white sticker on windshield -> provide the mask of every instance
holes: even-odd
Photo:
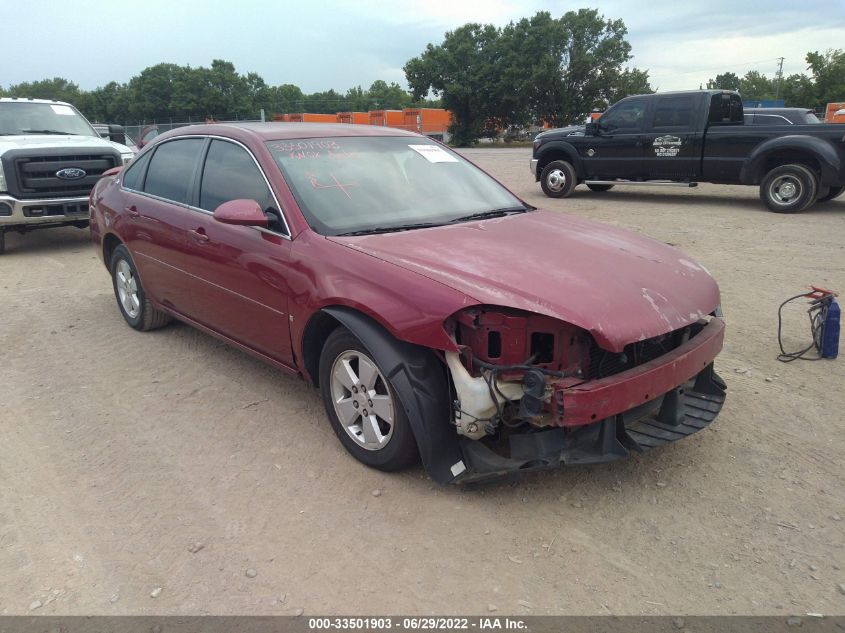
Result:
[[[73,116],[75,114],[72,108],[66,105],[50,105],[55,114],[60,115],[69,115]]]
[[[409,145],[410,148],[417,152],[431,163],[452,162],[458,162],[457,158],[447,152],[441,147],[434,145]]]

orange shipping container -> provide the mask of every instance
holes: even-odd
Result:
[[[830,123],[845,123],[845,113],[837,114],[839,110],[845,110],[845,102],[835,102],[827,104],[824,121]]]
[[[378,110],[378,111],[369,111],[369,124],[372,125],[388,126],[402,128],[404,123],[404,114],[402,110]]]
[[[403,111],[403,128],[407,130],[413,131],[424,134],[441,134],[447,131],[448,127],[451,122],[451,113],[443,109],[429,108],[408,108]]]
[[[369,124],[369,112],[339,112],[337,115],[337,122],[347,124]]]

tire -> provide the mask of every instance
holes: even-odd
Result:
[[[776,167],[768,172],[764,177],[760,186],[760,198],[769,210],[776,213],[795,213],[803,211],[815,202],[818,182],[814,173],[805,166],[797,164],[790,164]]]
[[[830,201],[834,199],[840,195],[845,191],[845,187],[839,186],[841,187],[829,187],[827,192],[819,192],[817,202],[821,203]]]
[[[321,352],[319,372],[320,389],[327,415],[335,433],[348,452],[360,462],[376,469],[390,472],[404,469],[418,462],[419,454],[411,426],[394,388],[362,343],[347,328],[339,327],[329,335]],[[379,412],[367,409],[374,406]]]
[[[110,261],[110,270],[112,275],[113,287],[120,312],[128,324],[133,328],[140,331],[148,331],[163,327],[171,321],[171,317],[167,314],[154,308],[146,296],[137,271],[128,249],[122,244],[115,248]]]
[[[569,162],[563,161],[554,161],[545,166],[542,172],[540,181],[543,192],[548,196],[554,198],[564,198],[569,196],[572,192],[577,184],[577,176],[574,168]]]
[[[604,192],[608,191],[614,187],[614,185],[602,184],[587,184],[588,188],[592,191],[597,192]]]

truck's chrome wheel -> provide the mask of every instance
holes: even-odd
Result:
[[[362,448],[373,451],[383,449],[392,438],[394,423],[394,401],[386,381],[372,360],[359,351],[351,350],[339,354],[331,367],[331,392],[335,413],[349,436]]]
[[[770,197],[775,203],[785,205],[791,204],[802,195],[803,191],[802,184],[798,178],[792,175],[787,174],[774,179],[769,186],[770,188]]]
[[[559,192],[565,187],[567,182],[565,173],[559,169],[555,169],[547,173],[546,182],[549,189],[555,192]]]
[[[138,292],[138,285],[131,269],[129,265],[126,261],[121,259],[117,264],[116,269],[116,286],[119,300],[123,309],[130,318],[134,319],[138,317],[141,307]]]

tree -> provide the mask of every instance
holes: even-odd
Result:
[[[635,68],[622,70],[616,83],[609,92],[607,100],[608,105],[628,96],[643,94],[652,94],[654,91],[650,84],[647,70],[642,70]]]
[[[34,98],[39,99],[46,99],[69,102],[75,105],[79,101],[80,91],[77,84],[64,78],[58,77],[31,82],[23,82],[19,84],[10,86],[8,92],[9,96]]]
[[[758,71],[754,70],[748,72],[740,81],[740,86],[739,90],[743,100],[753,100],[758,101],[775,99],[776,89],[774,80],[769,79]]]
[[[729,72],[716,75],[715,79],[708,80],[707,85],[707,89],[715,89],[740,91],[741,80],[735,73]]]
[[[410,95],[397,84],[393,82],[389,84],[382,80],[375,80],[367,92],[367,98],[369,105],[368,109],[401,109],[409,106],[412,100]]]
[[[500,34],[495,26],[470,23],[446,33],[443,43],[437,46],[429,44],[421,55],[408,61],[404,69],[415,100],[422,98],[431,91],[441,96],[444,107],[452,112],[453,118],[450,130],[454,142],[459,145],[468,145],[474,143],[484,129],[486,120],[493,115],[493,96],[495,61],[494,45]]]
[[[845,51],[840,49],[826,51],[823,55],[817,51],[808,53],[806,58],[815,86],[816,107],[823,107],[830,102],[841,101],[845,96]]]

